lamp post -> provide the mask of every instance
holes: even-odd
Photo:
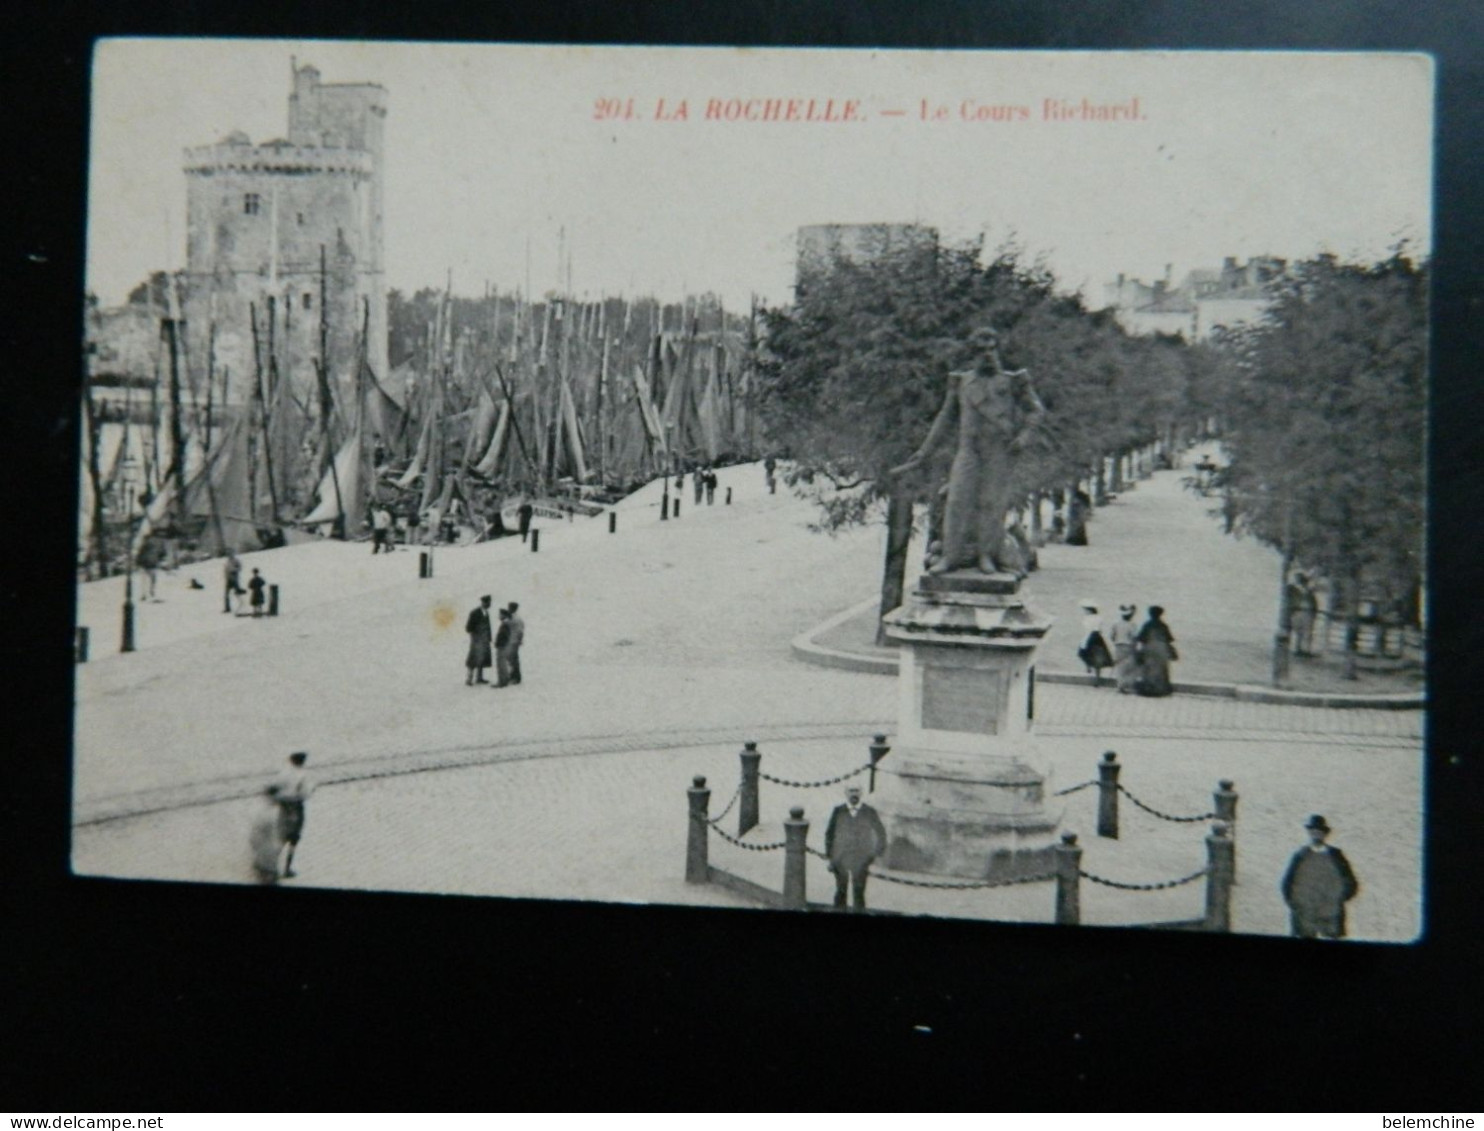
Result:
[[[126,489],[127,547],[126,588],[122,616],[121,652],[135,652],[135,631],[133,594],[134,538],[134,488],[131,482]]]

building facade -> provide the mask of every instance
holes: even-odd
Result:
[[[1173,284],[1173,265],[1167,265],[1164,277],[1149,284],[1121,274],[1104,288],[1105,307],[1113,309],[1121,325],[1131,333],[1155,333],[1178,334],[1193,342],[1207,339],[1218,327],[1234,327],[1259,320],[1268,306],[1267,286],[1285,274],[1287,261],[1269,256],[1256,256],[1241,264],[1235,257],[1226,257],[1220,270],[1200,268],[1190,270],[1178,285]]]
[[[198,388],[211,372],[218,392],[234,402],[245,400],[254,388],[259,364],[266,371],[270,347],[279,373],[296,390],[312,390],[322,354],[340,396],[351,389],[362,347],[375,375],[387,375],[387,322],[383,233],[385,88],[371,83],[324,84],[315,66],[293,62],[287,137],[254,144],[244,133],[234,132],[214,144],[186,149],[183,162],[187,185],[187,264],[181,295],[187,365]]]

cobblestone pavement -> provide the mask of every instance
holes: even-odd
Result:
[[[294,884],[338,888],[737,906],[748,905],[720,887],[685,885],[686,788],[697,773],[710,781],[713,813],[722,813],[738,782],[737,748],[718,741],[666,749],[600,750],[596,739],[513,752],[500,763],[401,773],[339,778],[314,796]],[[1365,939],[1408,942],[1420,932],[1421,848],[1420,754],[1414,749],[1209,739],[1197,750],[1176,739],[1146,739],[1120,750],[1124,786],[1144,803],[1174,816],[1206,813],[1218,778],[1232,777],[1240,795],[1237,830],[1239,881],[1232,900],[1235,931],[1283,935],[1288,927],[1276,884],[1308,813],[1323,808],[1362,878],[1362,893],[1352,906],[1352,935]],[[240,799],[104,821],[77,829],[73,863],[79,872],[181,880],[247,883],[246,830],[256,802]],[[1063,828],[1081,833],[1084,871],[1122,882],[1151,883],[1186,876],[1204,866],[1206,824],[1162,822],[1123,799],[1120,840],[1094,836],[1097,790],[1085,789],[1064,798]],[[944,917],[1049,922],[1053,911],[1052,884],[964,892],[924,891],[876,878],[869,889],[874,909]],[[1205,895],[1199,882],[1160,892],[1123,892],[1083,881],[1083,923],[1108,926],[1198,919]],[[861,742],[780,734],[761,743],[764,772],[798,781],[830,779],[867,761]],[[781,815],[801,804],[812,822],[809,842],[822,848],[822,821],[844,787],[802,789],[763,783],[760,799],[764,823],[745,839],[752,844],[781,841]],[[711,863],[778,891],[781,886],[782,853],[742,851],[713,834]],[[1077,739],[1046,740],[1042,744],[1055,763],[1053,784],[1074,785],[1094,775],[1100,747]],[[811,856],[806,876],[811,900],[827,902],[833,885],[822,863]],[[1364,781],[1364,787],[1337,791],[1336,780]],[[721,826],[735,835],[735,808]]]

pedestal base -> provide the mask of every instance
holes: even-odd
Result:
[[[1013,755],[964,755],[911,750],[893,752],[891,770],[872,799],[886,826],[888,843],[883,862],[889,870],[976,879],[1007,879],[1048,872],[1063,808],[1046,806],[1046,774],[1027,761]]]

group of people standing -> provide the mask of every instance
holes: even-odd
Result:
[[[519,604],[513,601],[498,611],[498,628],[490,620],[491,595],[480,597],[480,605],[471,611],[466,620],[465,630],[470,640],[466,661],[466,685],[489,684],[484,674],[487,667],[496,666],[498,680],[491,686],[502,687],[522,683],[520,652],[524,636],[524,620],[518,615]]]
[[[1119,617],[1106,631],[1097,604],[1087,598],[1078,604],[1083,612],[1082,637],[1077,656],[1099,683],[1104,669],[1113,668],[1118,692],[1154,697],[1168,696],[1173,693],[1169,666],[1179,658],[1173,634],[1163,617],[1165,611],[1160,605],[1149,606],[1144,624],[1135,627],[1137,607],[1127,603],[1119,607]]]

